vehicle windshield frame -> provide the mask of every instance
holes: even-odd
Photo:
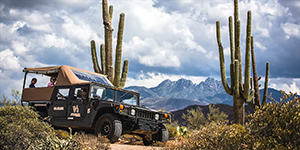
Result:
[[[124,91],[117,91],[116,101],[122,103],[132,105],[136,105],[137,107],[138,103],[138,95],[134,94],[135,93],[131,93]],[[132,101],[135,100],[135,103],[130,102],[131,101]],[[126,98],[127,96],[127,100]],[[127,102],[128,100],[129,102]],[[123,98],[125,99],[122,99]]]
[[[129,94],[133,96],[135,96],[135,100],[136,100],[135,104],[127,103],[123,103],[126,104],[138,106],[140,106],[140,98],[139,100],[140,96],[139,93],[133,91],[129,91],[124,89],[118,89],[118,88],[105,85],[94,82],[93,82],[91,86],[90,85],[90,89],[89,98],[99,100],[106,100],[101,97],[103,96],[98,95],[98,98],[95,98],[93,94],[96,92],[93,93],[93,91],[95,87],[100,88],[105,88],[107,90],[114,91],[113,101],[115,102],[119,102],[121,103],[119,99],[118,101],[119,96],[123,95],[121,94],[117,94],[120,92],[124,94],[126,95],[124,95],[125,97],[128,93]]]

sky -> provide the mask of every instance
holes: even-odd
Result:
[[[229,48],[228,17],[233,14],[233,0],[108,0],[109,5],[114,5],[114,11],[112,23],[114,29],[113,38],[113,46],[115,51],[119,14],[125,12],[125,26],[123,44],[123,59],[129,59],[129,71],[126,86],[136,86],[154,87],[164,80],[169,79],[173,81],[183,78],[192,80],[196,85],[210,76],[220,81],[219,57],[216,36],[216,29],[215,24],[218,19],[221,23],[221,38],[225,53],[225,59],[227,74],[229,78],[230,53]],[[102,0],[0,0],[0,93],[10,93],[11,89],[21,90],[24,74],[21,70],[25,67],[39,67],[59,65],[68,65],[87,70],[93,71],[93,66],[91,58],[90,41],[95,39],[98,55],[100,45],[104,40],[104,30],[102,22]],[[300,67],[299,63],[300,53],[300,0],[239,0],[239,12],[241,23],[241,38],[242,60],[244,64],[246,20],[247,11],[252,10],[252,34],[254,38],[255,51],[258,74],[264,78],[266,61],[270,62],[270,74],[269,87],[300,93]],[[39,75],[37,86],[46,86],[49,79]],[[31,79],[29,75],[27,82]]]

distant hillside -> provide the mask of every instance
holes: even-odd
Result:
[[[165,107],[165,110],[169,111],[181,109],[185,108],[186,106],[193,105],[221,104],[227,104],[232,106],[233,104],[232,96],[228,95],[225,91],[222,85],[221,81],[215,80],[214,78],[208,77],[205,81],[198,83],[200,84],[195,84],[191,81],[183,78],[176,81],[172,81],[168,79],[161,82],[158,86],[150,88],[137,86],[131,86],[124,89],[126,89],[135,91],[141,93],[141,105],[145,105],[147,107],[155,109],[159,109]],[[277,100],[279,100],[281,93],[277,90],[270,88],[268,90],[268,94],[273,93],[272,97]],[[264,89],[261,89],[260,92],[262,100],[263,90]],[[270,102],[270,100],[267,101]]]
[[[164,108],[164,110],[168,111],[179,110],[177,109],[182,109],[190,105],[208,105],[209,103],[203,101],[195,100],[183,99],[169,98],[165,98],[160,97],[156,98],[146,98],[141,100],[141,104],[153,109],[157,109]]]

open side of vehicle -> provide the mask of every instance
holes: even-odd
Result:
[[[112,142],[116,142],[122,134],[136,134],[142,136],[145,145],[151,145],[153,141],[159,141],[166,142],[168,139],[168,131],[164,125],[164,123],[169,123],[171,118],[170,114],[161,112],[140,106],[139,93],[117,88],[113,86],[106,76],[64,65],[60,66],[37,68],[23,68],[25,73],[22,97],[22,102],[28,102],[29,105],[35,107],[41,116],[42,117],[50,117],[50,123],[55,126],[76,128],[83,129],[94,129],[96,134],[99,133],[106,136]],[[52,87],[29,88],[25,88],[26,74],[31,73],[41,74],[53,77],[57,77],[57,83]]]

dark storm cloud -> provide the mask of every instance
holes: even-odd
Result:
[[[73,12],[82,11],[86,9],[92,5],[93,3],[97,3],[99,1],[93,0],[1,0],[1,2],[0,3],[5,5],[4,9],[11,9],[9,8],[17,9],[36,10],[43,11],[41,12],[46,12],[51,10],[55,10],[62,9],[73,11]]]
[[[294,15],[292,16],[298,23],[300,19],[300,1],[298,0],[279,0],[279,2],[281,5],[286,7],[290,9],[288,10]]]

